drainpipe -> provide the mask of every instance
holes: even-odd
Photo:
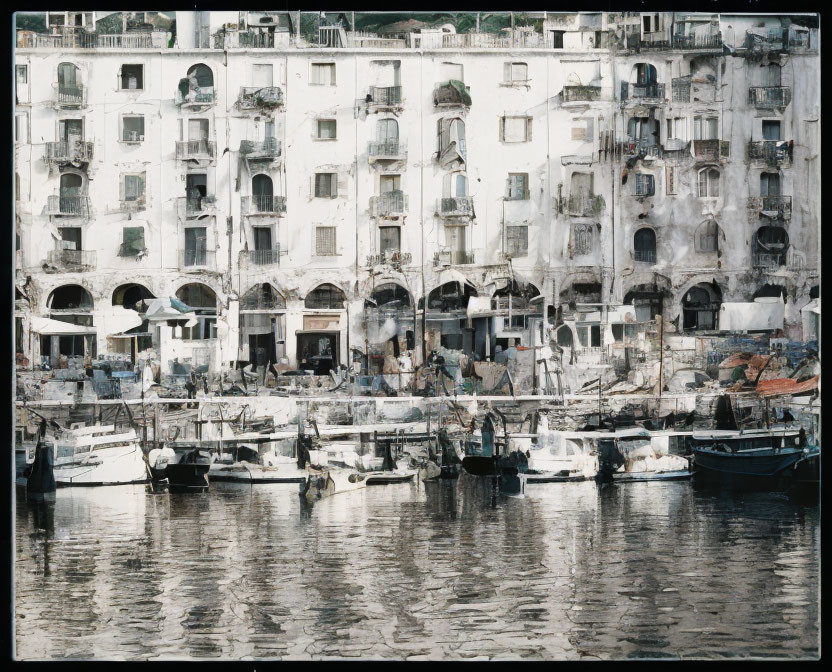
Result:
[[[420,217],[421,239],[421,267],[423,308],[422,313],[422,336],[421,340],[422,364],[424,366],[427,358],[426,351],[426,338],[427,332],[426,325],[427,303],[427,295],[425,277],[425,246],[424,223],[424,161],[420,161]],[[423,48],[420,47],[420,100],[423,100]],[[423,157],[424,153],[423,135],[424,124],[420,122],[420,149]]]

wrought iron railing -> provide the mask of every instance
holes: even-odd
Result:
[[[75,216],[88,217],[90,209],[89,201],[89,197],[85,195],[49,195],[47,201],[47,215],[54,215]]]
[[[411,253],[405,253],[398,250],[387,250],[376,255],[369,255],[367,258],[367,267],[374,267],[386,264],[397,266],[406,266],[410,265],[412,261],[412,257]]]
[[[443,250],[436,253],[434,257],[434,267],[440,267],[446,265],[456,265],[473,264],[475,256],[473,251]]]
[[[649,140],[642,138],[628,138],[619,143],[620,151],[626,155],[630,155],[661,156],[661,147],[657,144],[655,140]]]
[[[216,150],[216,142],[207,140],[190,140],[186,141],[176,141],[176,159],[202,158],[214,158]]]
[[[401,104],[402,100],[402,86],[382,87],[371,86],[369,92],[370,102],[376,105],[388,106]]]
[[[398,141],[383,141],[385,142],[370,141],[368,144],[368,155],[371,160],[396,159],[403,159],[407,157],[406,144]]]
[[[266,265],[279,265],[280,259],[280,248],[278,245],[276,248],[272,249],[250,250],[246,252],[246,258],[250,264],[259,266]]]
[[[775,218],[784,219],[790,219],[792,206],[792,196],[763,196],[759,197],[749,197],[749,209],[764,213],[771,212]]]
[[[763,161],[768,165],[775,166],[792,162],[792,146],[790,143],[772,140],[768,141],[755,141],[749,142],[748,149],[748,158],[751,160],[759,160]]]
[[[158,31],[117,34],[102,34],[65,29],[63,34],[55,35],[28,33],[20,31],[17,37],[17,48],[70,49],[80,48],[87,49],[166,49],[170,42],[170,33]]]
[[[439,199],[437,210],[438,215],[444,217],[455,217],[460,216],[469,217],[474,215],[473,201],[472,197],[454,197]]]
[[[749,87],[749,104],[758,107],[785,107],[791,102],[791,88],[789,87],[775,86],[777,87]]]
[[[630,84],[630,98],[640,98],[663,99],[665,98],[665,84]]]
[[[240,146],[240,154],[249,160],[260,159],[273,159],[281,156],[282,146],[280,141],[273,137],[269,137],[260,141],[256,141],[242,140]]]
[[[656,263],[656,254],[655,250],[634,250],[634,260],[637,262]]]
[[[74,107],[83,105],[85,101],[84,88],[81,83],[71,86],[57,84],[56,101],[59,106]]]
[[[597,86],[564,86],[561,93],[563,102],[575,102],[596,101],[600,99],[601,95],[601,87]]]
[[[280,106],[284,104],[283,93],[279,87],[271,86],[265,87],[241,87],[237,102],[237,106],[241,109],[272,108]]]
[[[758,253],[752,255],[752,264],[755,268],[762,269],[775,269],[785,265],[785,254]]]
[[[94,143],[86,141],[59,141],[45,143],[44,161],[49,162],[61,163],[78,162],[88,163],[93,159]]]
[[[723,45],[722,36],[721,31],[709,34],[683,35],[674,35],[672,38],[672,46],[674,49],[687,50],[721,50]]]
[[[465,94],[450,84],[445,83],[434,89],[434,104],[438,106],[468,106],[472,103],[469,95],[470,87],[465,86]]]
[[[406,195],[400,190],[392,190],[394,191],[385,192],[377,196],[371,197],[370,205],[373,215],[382,217],[406,213],[408,200]]]
[[[708,140],[693,140],[694,155],[696,159],[704,161],[719,161],[723,154],[720,140],[716,139]],[[727,146],[724,151],[727,155]],[[725,145],[729,145],[726,141]]]
[[[184,268],[189,267],[204,267],[213,268],[216,264],[216,252],[212,250],[200,249],[185,249],[180,251],[180,267]]]
[[[73,270],[78,267],[94,267],[96,264],[96,252],[88,250],[55,249],[49,251],[48,258],[49,263],[69,270]]]
[[[243,214],[248,215],[267,214],[282,214],[286,212],[286,196],[264,195],[254,195],[242,198]]]

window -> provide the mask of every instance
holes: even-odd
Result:
[[[554,30],[550,31],[552,38],[552,48],[557,49],[563,49],[563,40],[565,31],[560,31]]]
[[[336,120],[332,119],[317,119],[317,139],[336,139]]]
[[[329,284],[323,284],[318,287],[307,295],[304,300],[304,307],[307,309],[313,309],[336,310],[344,308],[344,303],[346,298],[343,292],[336,286]]]
[[[399,131],[398,122],[394,119],[379,119],[377,123],[377,134],[378,142],[383,143],[398,143]]]
[[[381,254],[383,254],[388,251],[393,252],[400,250],[401,238],[401,231],[399,226],[392,226],[390,227],[379,227],[380,243],[379,250]]]
[[[641,173],[636,173],[636,196],[654,196],[654,179],[653,175]]]
[[[639,262],[656,263],[656,236],[654,231],[649,228],[642,228],[635,232],[634,237],[634,260]]]
[[[579,119],[573,119],[573,124],[571,131],[571,138],[573,141],[584,142],[593,142],[594,126],[594,118],[584,119],[577,118]]]
[[[59,231],[61,235],[61,240],[59,244],[61,249],[78,251],[82,251],[82,231],[80,227],[61,227]]]
[[[523,116],[521,117],[501,117],[500,138],[502,142],[527,142],[531,140],[532,124],[532,118]]]
[[[711,219],[702,223],[697,230],[695,238],[695,251],[704,253],[709,252],[714,252],[718,250],[718,226],[715,220]]]
[[[15,142],[24,143],[28,141],[28,116],[24,113],[15,115]]]
[[[121,66],[120,77],[120,88],[123,90],[143,90],[143,65],[133,64],[126,64]]]
[[[718,124],[718,117],[712,116],[710,117],[694,116],[694,140],[715,140],[719,139]]]
[[[126,202],[143,201],[145,193],[145,173],[139,174],[123,174],[122,196],[121,200]]]
[[[317,85],[329,85],[334,86],[336,83],[335,63],[311,63],[310,80],[310,84]]]
[[[463,120],[458,118],[438,119],[438,140],[439,144],[438,151],[439,161],[441,165],[445,166],[455,161],[465,162],[467,154],[465,131],[465,124]]]
[[[509,83],[522,83],[528,81],[528,64],[521,62],[506,62],[504,65],[504,82]]]
[[[713,198],[719,196],[719,180],[720,176],[719,171],[713,168],[706,168],[699,172],[698,186],[699,198],[709,197]]]
[[[130,257],[136,256],[145,250],[144,231],[144,227],[123,227],[123,234],[122,243],[119,250],[119,256]]]
[[[524,173],[509,173],[507,187],[508,185],[506,200],[529,200],[528,178],[528,174]]]
[[[315,191],[314,193],[316,198],[333,198],[337,197],[337,173],[315,173]]]
[[[380,178],[380,192],[385,193],[395,191],[400,191],[400,183],[401,175],[382,175]]]
[[[460,82],[464,82],[464,69],[462,64],[446,62],[442,62],[440,67],[441,77],[442,81],[448,81],[455,80]]]
[[[122,141],[127,142],[143,142],[145,131],[144,128],[144,116],[126,116],[122,118]]]
[[[207,229],[204,227],[190,227],[185,229],[184,266],[205,266],[207,263]]]
[[[769,66],[763,70],[763,86],[770,87],[781,87],[781,78],[782,70],[780,65],[772,63],[768,65]]]
[[[760,178],[760,192],[761,196],[781,196],[781,190],[780,175],[777,173],[761,173]]]
[[[528,226],[512,226],[510,225],[506,227],[506,252],[511,258],[528,256]]]
[[[574,226],[573,233],[573,254],[578,255],[590,254],[592,247],[592,224],[578,224]]]
[[[683,142],[687,142],[687,129],[686,118],[682,117],[677,117],[675,118],[669,118],[666,120],[667,128],[667,140],[678,140]]]
[[[18,85],[22,84],[26,84],[28,80],[28,65],[16,65],[15,69],[16,73],[16,82]]]
[[[781,140],[781,122],[778,120],[762,120],[762,135],[764,140],[775,141]]]
[[[336,227],[329,227],[319,226],[315,228],[315,255],[320,256],[332,256],[336,255]]]
[[[272,232],[271,227],[253,227],[254,247],[255,251],[268,251],[272,250]]]

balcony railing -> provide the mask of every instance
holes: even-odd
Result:
[[[515,30],[513,34],[506,37],[490,33],[468,33],[446,34],[442,35],[442,48],[464,49],[477,48],[545,48],[543,35],[534,31],[522,30]]]
[[[216,252],[212,250],[194,249],[185,249],[180,251],[180,267],[183,268],[197,267],[202,268],[214,268],[216,265]]]
[[[601,94],[601,87],[597,86],[564,86],[561,93],[563,103],[574,102],[584,102],[600,100]]]
[[[177,106],[206,105],[212,105],[215,101],[215,90],[213,86],[207,87],[191,87],[186,95],[178,88],[175,94],[175,103]]]
[[[752,255],[752,266],[759,269],[776,269],[785,265],[785,254],[758,253]]]
[[[230,31],[228,32],[219,32],[213,35],[214,49],[223,49],[244,48],[265,49],[284,48],[290,46],[290,34],[286,31],[277,32],[257,31]]]
[[[195,216],[199,214],[205,213],[213,209],[216,202],[214,196],[194,196],[190,197],[183,197],[182,200],[184,202],[185,210],[187,216]]]
[[[656,262],[656,250],[635,250],[633,254],[634,254],[634,261],[639,262],[652,263]]]
[[[722,36],[721,31],[709,34],[689,35],[674,35],[672,38],[672,46],[674,49],[687,50],[722,50],[723,46]]]
[[[389,160],[405,160],[407,156],[406,144],[398,141],[390,141],[382,142],[370,141],[368,144],[368,156],[370,161]]]
[[[207,140],[191,140],[187,141],[176,141],[176,159],[185,159],[214,158],[216,150],[216,142]]]
[[[85,141],[60,141],[45,143],[45,148],[44,161],[60,164],[81,162],[82,163],[88,163],[93,159],[94,143]]]
[[[48,262],[53,265],[61,268],[64,270],[79,270],[82,268],[88,268],[95,267],[96,263],[96,252],[87,250],[55,249],[48,252]]]
[[[406,195],[400,190],[393,190],[370,198],[370,210],[373,216],[380,217],[386,217],[403,215],[407,211],[408,199]]]
[[[475,263],[473,251],[442,250],[434,254],[434,267],[439,267],[451,265],[458,265],[471,264]]]
[[[280,246],[273,249],[257,250],[250,250],[246,252],[246,258],[249,264],[258,266],[271,265],[279,265],[280,261]],[[241,301],[241,309],[256,309],[254,308],[246,308],[244,302]]]
[[[750,210],[754,210],[766,216],[773,218],[786,220],[791,218],[792,200],[792,196],[762,196],[760,197],[750,197],[748,206]]]
[[[570,195],[568,201],[568,213],[572,216],[592,216],[600,214],[603,210],[605,204],[603,199],[600,195],[586,194],[579,190],[579,193]]]
[[[789,142],[770,140],[772,141],[755,141],[749,142],[748,149],[748,156],[749,160],[764,161],[767,165],[776,166],[792,162],[792,155],[793,145]]]
[[[394,266],[406,266],[410,265],[412,261],[412,257],[411,253],[404,253],[399,250],[388,250],[376,255],[369,255],[367,258],[367,267],[374,267],[387,264]]]
[[[63,34],[55,35],[40,34],[18,31],[17,40],[17,48],[68,49],[80,48],[85,49],[164,49],[168,47],[170,40],[170,33],[159,31],[116,34],[101,34],[67,29],[71,27],[64,27]]]
[[[375,105],[384,106],[389,106],[400,105],[402,101],[402,86],[382,87],[371,86],[368,93],[369,98],[368,102]]]
[[[749,87],[749,104],[758,107],[787,107],[791,100],[791,91],[790,87]]]
[[[439,199],[437,206],[437,214],[441,217],[470,217],[474,215],[473,201],[472,197],[454,197]]]
[[[280,141],[273,137],[269,137],[261,141],[254,141],[242,140],[240,146],[240,154],[249,161],[260,160],[272,160],[281,156],[282,146]]]
[[[269,109],[278,107],[284,105],[283,92],[279,87],[271,86],[267,87],[241,87],[237,102],[238,109]]]
[[[57,85],[55,102],[58,107],[80,107],[84,105],[86,100],[85,91],[83,85],[79,83],[73,86]]]
[[[729,142],[716,139],[709,140],[693,140],[694,155],[697,160],[706,161],[711,161],[715,162],[728,156],[729,148]]]
[[[633,156],[640,155],[657,157],[661,155],[661,148],[654,140],[650,140],[635,138],[628,138],[619,144],[619,149],[623,154]]]
[[[242,214],[247,216],[260,215],[280,215],[286,213],[287,207],[287,200],[285,196],[265,195],[244,196],[241,201],[242,207]]]
[[[85,195],[49,195],[47,201],[47,208],[45,214],[59,216],[73,216],[88,217],[90,210],[89,197]]]
[[[665,84],[629,84],[629,97],[637,99],[665,99]]]

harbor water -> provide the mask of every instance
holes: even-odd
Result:
[[[698,489],[691,481],[602,484],[591,482],[527,485],[525,498],[490,497],[448,481],[368,487],[304,505],[295,485],[212,484],[209,493],[173,494],[144,485],[59,489],[55,503],[28,503],[19,495],[16,503],[15,642],[17,659],[233,659],[290,658],[449,659],[816,658],[819,654],[819,510],[773,493],[729,493]]]

